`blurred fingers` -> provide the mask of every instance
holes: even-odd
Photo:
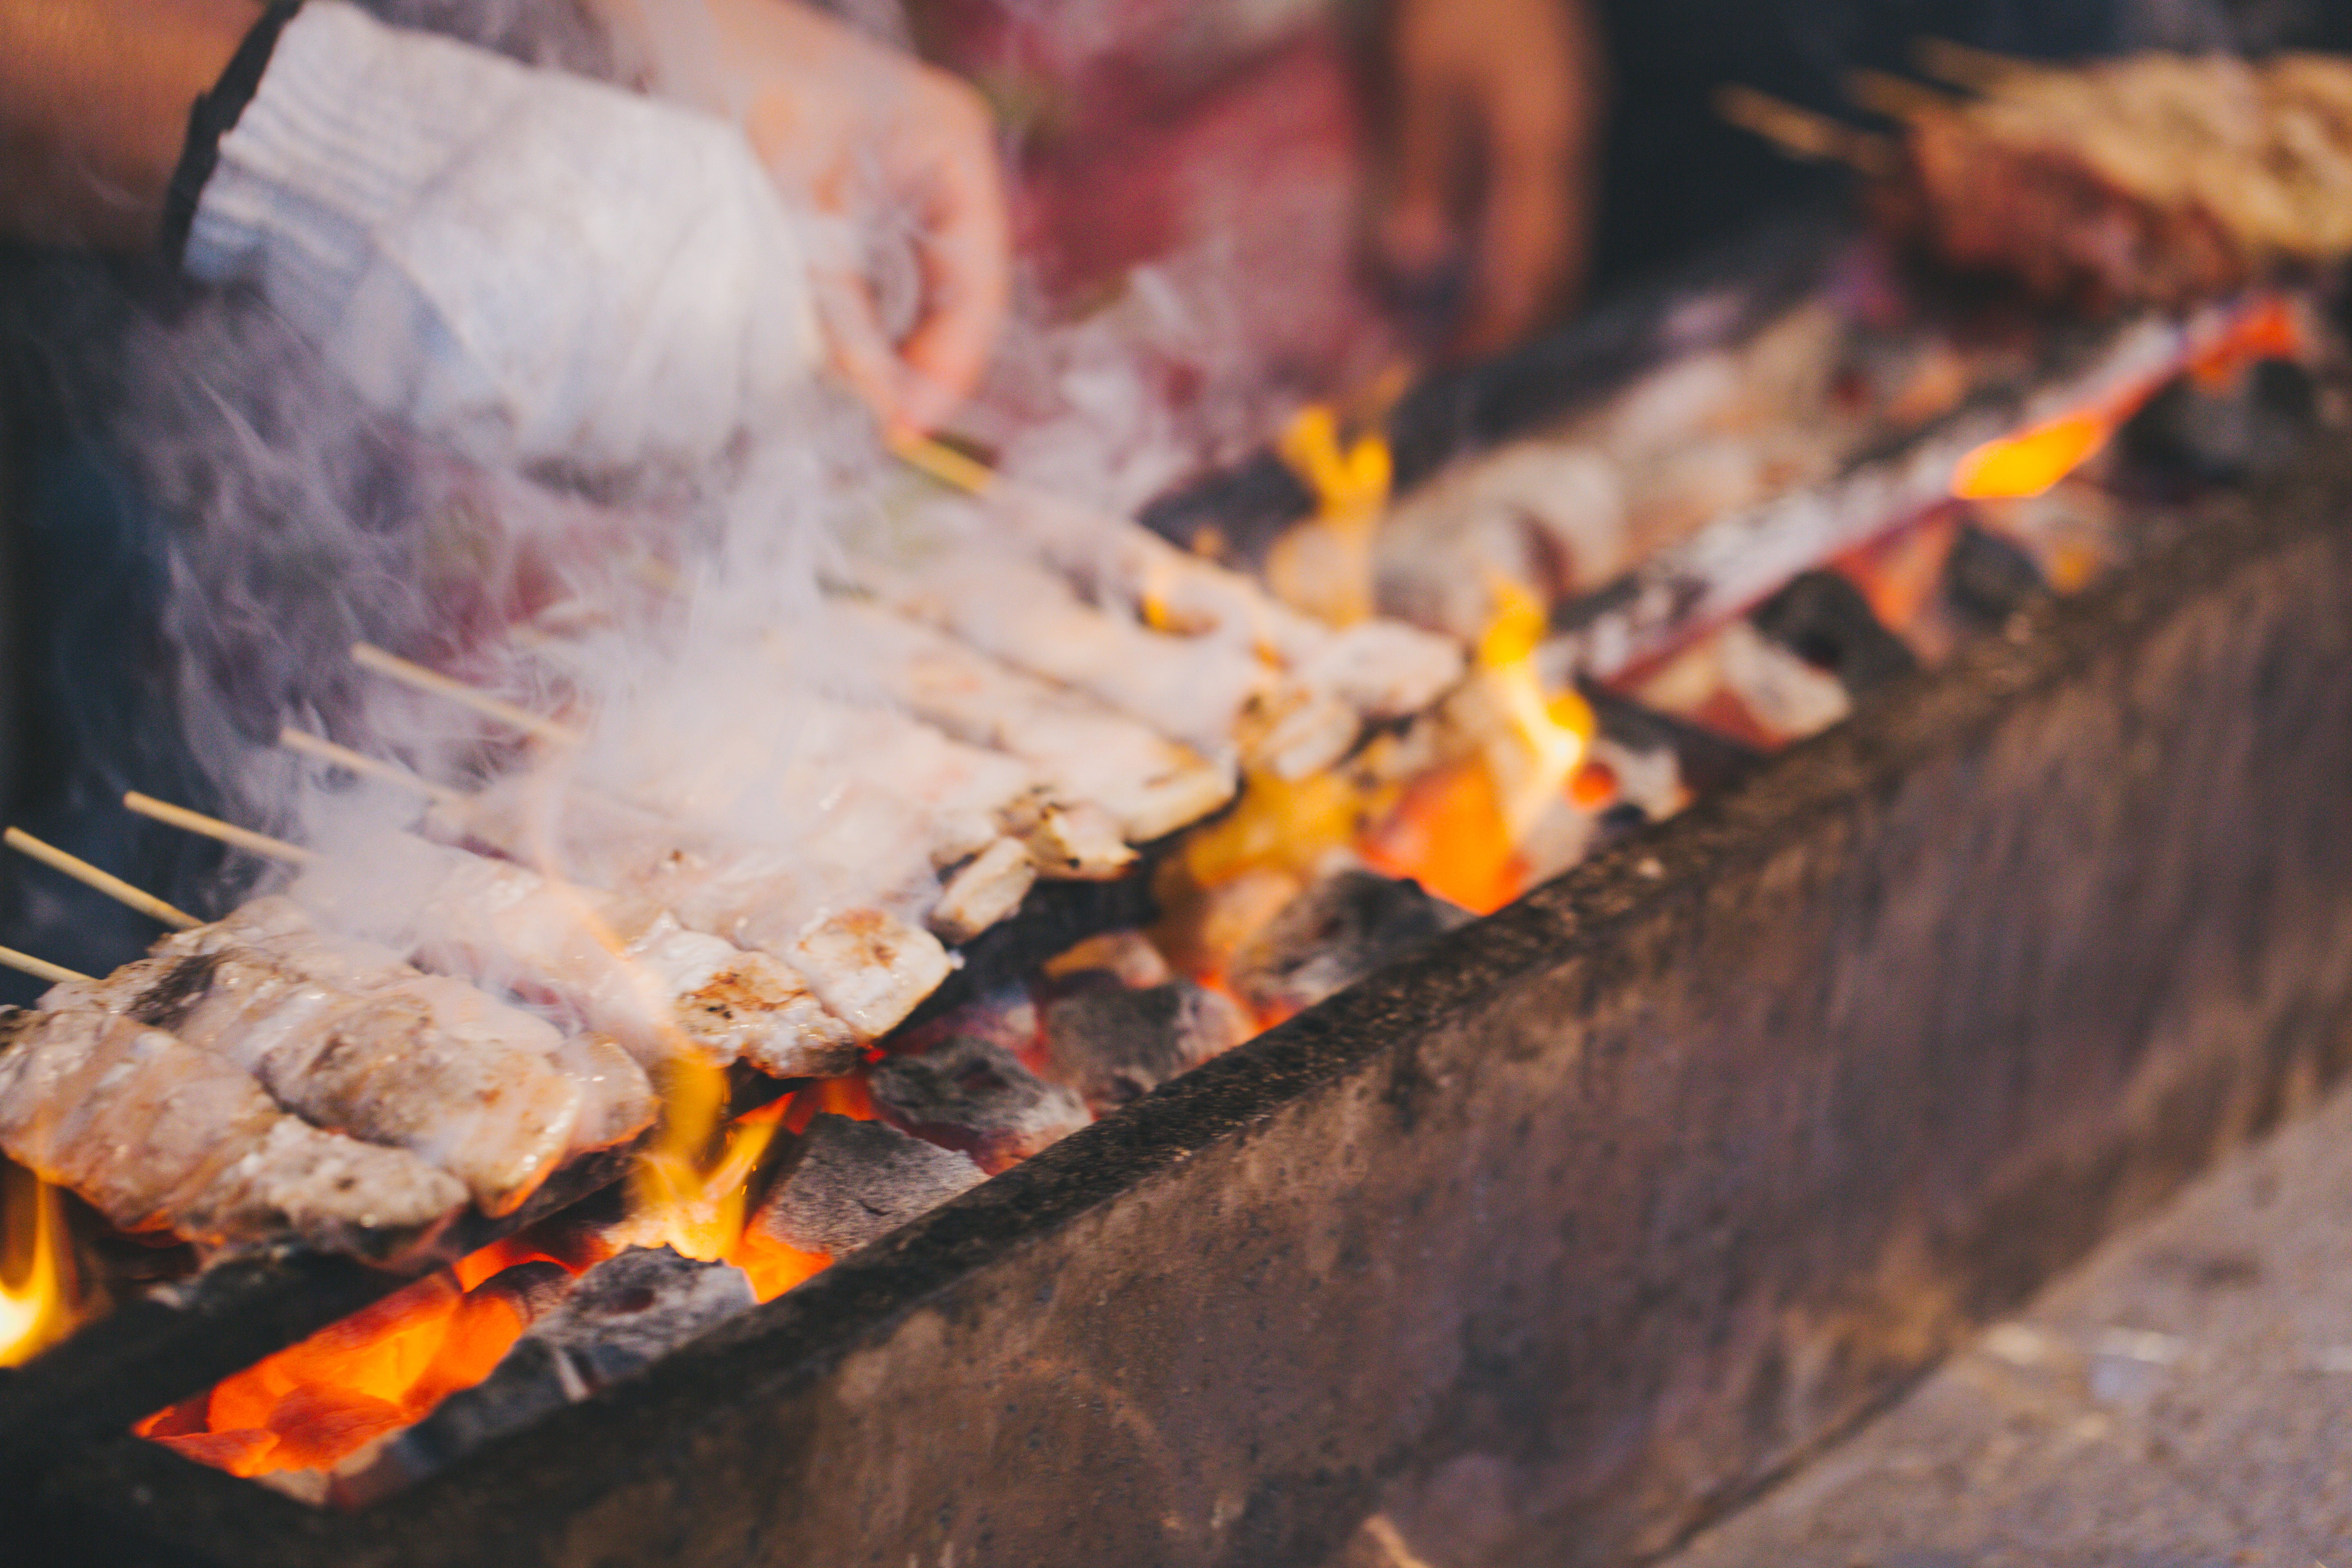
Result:
[[[977,94],[954,82],[929,116],[936,130],[924,168],[918,172],[921,225],[917,248],[922,268],[923,298],[920,316],[898,350],[905,377],[897,418],[907,433],[927,433],[945,419],[981,381],[1008,309],[1012,273],[1009,211],[991,119]]]

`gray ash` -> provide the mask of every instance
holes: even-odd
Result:
[[[1037,1152],[1089,1121],[1086,1107],[1075,1092],[1040,1079],[1003,1045],[971,1035],[957,1033],[921,1054],[892,1056],[870,1069],[869,1085],[875,1102],[887,1120],[919,1137],[969,1153],[983,1170],[995,1173]]]
[[[827,1114],[814,1118],[753,1219],[754,1228],[799,1250],[840,1256],[866,1245],[984,1180],[984,1172],[966,1154],[929,1143],[887,1125]]]
[[[1234,991],[1260,1013],[1286,1015],[1310,1006],[1474,918],[1469,912],[1428,893],[1414,880],[1388,879],[1367,870],[1349,869],[1324,879],[1294,900],[1236,954],[1231,973]]]
[[[1106,1114],[1244,1039],[1251,1031],[1247,1019],[1234,1003],[1190,981],[1181,979],[1139,990],[1107,984],[1090,985],[1049,1005],[1045,1015],[1046,1049],[1054,1076],[1076,1088],[1097,1115]]]

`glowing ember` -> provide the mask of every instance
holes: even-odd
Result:
[[[1962,500],[1981,500],[2027,499],[2043,494],[2104,448],[2120,422],[2110,414],[2080,413],[2067,416],[2022,433],[1982,445],[1961,458],[1953,481],[1953,493]]]
[[[430,1276],[231,1377],[206,1393],[147,1417],[132,1429],[196,1460],[243,1477],[334,1467],[376,1440],[416,1422],[451,1394],[483,1381],[527,1327],[513,1302],[497,1291],[465,1289],[460,1279],[481,1268],[466,1265]]]
[[[1444,768],[1413,781],[1394,814],[1363,842],[1360,851],[1367,865],[1387,876],[1414,879],[1432,893],[1478,914],[1489,913],[1514,900],[1523,889],[1525,872],[1506,826],[1506,817],[1487,768],[1474,760]]]
[[[77,1321],[72,1256],[58,1190],[13,1163],[0,1163],[0,1367],[19,1364],[67,1334]]]
[[[2263,296],[2226,318],[2206,342],[2190,343],[2184,356],[2112,391],[2092,406],[2073,410],[2012,436],[1984,444],[1960,458],[1950,487],[1955,498],[1971,500],[2024,500],[2042,495],[2099,453],[2125,422],[2183,368],[2207,384],[2223,384],[2258,359],[2297,356],[2307,347],[2307,338],[2286,300]]]

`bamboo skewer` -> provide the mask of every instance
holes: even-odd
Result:
[[[947,486],[977,497],[988,493],[999,481],[995,470],[981,461],[928,435],[895,437],[890,443],[890,451],[903,462]]]
[[[0,967],[9,968],[34,978],[55,984],[90,982],[93,977],[5,946],[0,946]]]
[[[1849,73],[1843,82],[1848,98],[1859,107],[1897,121],[1951,110],[1955,100],[1945,92],[1885,71],[1864,68]]]
[[[123,796],[122,805],[131,811],[172,826],[290,865],[304,866],[316,862],[316,851],[232,824],[132,791]]]
[[[12,826],[0,837],[9,847],[158,921],[180,930],[192,929],[205,922],[106,871]]]
[[[1727,122],[1764,138],[1785,153],[1806,160],[1843,163],[1871,177],[1890,175],[1897,165],[1897,149],[1892,139],[1799,106],[1738,83],[1718,87],[1712,100],[1717,113]]]
[[[1923,38],[1916,41],[1912,49],[1913,59],[1922,73],[1932,79],[1979,94],[1994,91],[2005,79],[2033,68],[2032,62],[1943,39]]]
[[[577,745],[582,738],[578,731],[556,721],[484,693],[470,686],[367,643],[356,643],[351,656],[357,665],[420,691],[455,702],[495,721],[559,745]]]
[[[282,728],[278,741],[281,748],[321,761],[352,773],[418,793],[443,804],[457,804],[466,798],[462,792],[426,780],[403,768],[290,726]]]

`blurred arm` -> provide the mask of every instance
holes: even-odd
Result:
[[[153,247],[169,182],[182,152],[192,106],[217,79],[262,9],[256,0],[0,0],[0,233],[23,240],[137,253]]]
[[[1466,290],[1448,348],[1460,353],[1488,353],[1507,345],[1575,301],[1590,256],[1601,130],[1607,94],[1605,58],[1592,0],[1390,0],[1381,40],[1377,107],[1384,180],[1372,237],[1381,262],[1408,286],[1450,276],[1461,279]]]

